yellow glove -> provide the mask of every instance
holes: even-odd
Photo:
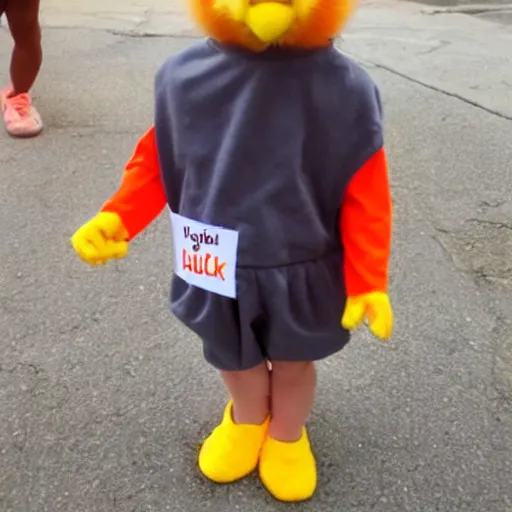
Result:
[[[90,265],[104,265],[109,259],[116,258],[121,258],[125,257],[128,251],[128,234],[120,218],[117,214],[109,212],[101,212],[92,219],[79,228],[71,238],[71,243],[75,251],[83,261]]]
[[[382,340],[388,340],[391,336],[393,325],[393,313],[388,294],[381,292],[370,293],[348,298],[341,322],[342,327],[348,330],[356,329],[360,325],[363,320],[366,320],[370,330],[374,335]]]

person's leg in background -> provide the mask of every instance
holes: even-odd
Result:
[[[0,101],[6,128],[11,135],[19,137],[26,137],[38,135],[42,130],[43,124],[38,113],[32,104],[29,93],[38,75],[42,61],[41,31],[39,23],[39,0],[5,0],[5,13],[14,44],[10,68],[11,84],[0,93]]]

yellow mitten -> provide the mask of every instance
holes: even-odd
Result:
[[[356,329],[360,325],[363,320],[367,321],[370,331],[377,337],[383,340],[389,339],[391,335],[393,327],[393,313],[388,294],[381,292],[370,293],[348,298],[341,322],[343,328],[350,330]]]
[[[92,219],[79,228],[71,238],[71,243],[75,251],[83,261],[90,265],[104,265],[109,259],[116,258],[121,258],[125,257],[128,251],[128,234],[120,218],[117,214],[109,212],[101,212]]]

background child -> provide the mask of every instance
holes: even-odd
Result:
[[[39,22],[39,0],[0,0],[0,15],[5,14],[14,43],[10,67],[11,84],[0,91],[0,105],[6,130],[11,135],[17,137],[28,137],[37,135],[43,130],[43,124],[39,114],[32,104],[29,92],[35,81],[41,67],[42,59],[41,32]]]

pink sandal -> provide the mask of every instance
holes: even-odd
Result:
[[[8,87],[0,92],[0,105],[4,120],[6,130],[12,137],[32,137],[40,134],[43,129],[43,124],[40,115],[32,104],[29,94],[25,93],[12,96],[12,88]]]

